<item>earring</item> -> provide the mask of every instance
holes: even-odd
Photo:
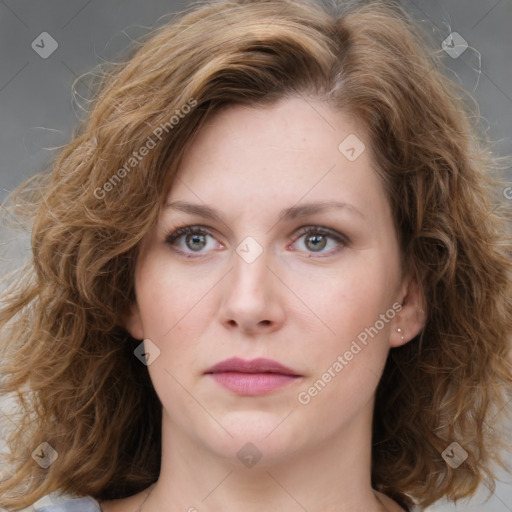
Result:
[[[400,328],[398,328],[397,331],[401,336],[402,342],[405,339],[403,333],[402,329]]]

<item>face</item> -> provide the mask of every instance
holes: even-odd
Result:
[[[419,331],[411,322],[404,302],[411,283],[402,277],[398,244],[389,205],[367,150],[369,142],[356,122],[321,102],[294,98],[261,109],[232,105],[217,114],[198,134],[183,159],[166,206],[153,230],[146,235],[136,267],[135,285],[137,301],[131,309],[125,326],[135,338],[144,339],[150,356],[149,373],[163,407],[165,429],[220,457],[231,457],[250,441],[270,460],[312,449],[348,430],[371,404],[389,349],[410,339]],[[233,358],[222,366],[212,367]]]

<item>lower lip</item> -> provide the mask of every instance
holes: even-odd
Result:
[[[213,379],[221,385],[230,390],[240,395],[249,396],[255,396],[269,393],[285,386],[289,384],[299,377],[275,373],[251,373],[229,372],[221,372],[219,373],[210,374]]]

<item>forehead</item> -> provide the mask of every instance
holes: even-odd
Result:
[[[242,105],[230,105],[213,115],[196,135],[185,153],[178,170],[179,176],[169,194],[168,202],[181,199],[212,203],[241,211],[260,204],[268,208],[290,206],[298,201],[343,200],[355,202],[361,210],[377,211],[383,204],[383,189],[367,150],[369,142],[359,123],[347,115],[335,110],[324,102],[297,97],[283,100],[269,107],[253,107]]]
[[[277,157],[294,156],[311,159],[323,159],[330,156],[333,161],[337,159],[340,153],[339,144],[352,134],[353,143],[359,138],[360,150],[366,137],[358,121],[344,113],[335,110],[324,101],[292,97],[266,107],[254,107],[243,105],[228,105],[211,116],[192,141],[193,150],[187,152],[181,167],[187,167],[187,163],[191,160],[196,164],[201,161],[210,162],[216,159],[228,159],[225,163],[231,163],[230,155],[238,157],[252,155],[257,156],[257,162],[268,162]]]

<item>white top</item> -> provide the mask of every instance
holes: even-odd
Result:
[[[103,512],[99,503],[95,499],[90,496],[80,496],[67,493],[60,493],[57,491],[43,497],[32,505],[16,512]],[[412,507],[410,512],[421,512],[418,507]],[[5,510],[0,507],[0,512]]]
[[[20,512],[103,512],[98,502],[93,498],[89,496],[80,496],[67,493],[60,493],[56,491],[45,496],[30,506],[19,511]],[[0,511],[5,510],[0,507]]]

